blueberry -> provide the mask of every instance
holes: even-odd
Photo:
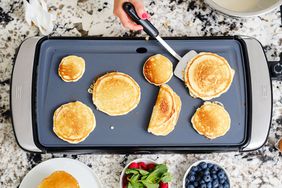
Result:
[[[204,175],[210,175],[210,173],[208,169],[207,168],[204,172]]]
[[[196,166],[193,166],[191,169],[192,172],[196,172],[200,169]]]
[[[205,181],[204,180],[200,180],[200,184],[205,184]]]
[[[216,174],[212,174],[212,179],[217,179],[217,175]]]
[[[187,184],[189,185],[185,187],[189,188],[194,188],[194,185],[190,184]]]
[[[216,165],[214,165],[212,169],[212,170],[217,171],[219,170],[219,167]]]
[[[214,180],[212,184],[213,184],[213,187],[218,187],[219,185],[219,183],[217,179],[215,180]]]
[[[211,167],[215,166],[211,163],[207,163],[207,167],[209,168],[213,168]]]
[[[230,187],[229,183],[224,182],[226,183],[223,184],[223,188],[230,188]]]
[[[219,185],[218,188],[223,188],[223,185]]]
[[[207,185],[207,188],[212,188],[212,184],[213,183],[209,182],[205,185]]]
[[[200,188],[207,188],[206,184],[202,184],[201,183]]]
[[[190,182],[194,182],[196,178],[195,177],[194,175],[190,175],[189,174],[188,179]]]
[[[204,178],[205,183],[206,182],[210,182],[211,180],[211,179],[210,175],[205,175]]]
[[[198,187],[199,185],[200,184],[196,181],[193,183],[194,187]]]
[[[220,170],[217,175],[220,179],[224,178],[225,176],[225,174],[223,170]]]
[[[217,171],[213,170],[210,172],[213,174],[217,174]]]
[[[220,179],[219,178],[219,183],[222,184],[226,181],[225,180],[224,178]]]
[[[200,169],[206,169],[207,167],[207,163],[206,162],[202,162],[200,164],[199,162],[199,166],[202,168]]]

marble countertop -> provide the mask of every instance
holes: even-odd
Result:
[[[42,161],[55,157],[64,157],[73,158],[83,162],[92,168],[98,176],[105,188],[118,188],[119,175],[126,163],[142,155],[121,155],[115,154],[89,155],[31,154],[20,149],[16,143],[11,124],[9,104],[9,94],[11,74],[15,51],[24,39],[39,35],[38,29],[34,26],[30,26],[25,22],[23,4],[22,0],[1,0],[0,7],[0,121],[0,188],[17,187],[27,172],[33,167]],[[151,20],[159,30],[162,36],[194,36],[247,35],[255,37],[263,44],[268,60],[277,60],[280,52],[282,52],[282,29],[279,10],[277,9],[265,15],[251,18],[236,18],[228,17],[212,9],[201,0],[167,0],[163,1],[153,0],[145,0],[145,5],[151,16]],[[281,187],[282,183],[281,173],[282,169],[282,156],[273,146],[282,135],[282,82],[273,80],[273,118],[271,128],[267,142],[262,148],[256,151],[245,153],[234,152],[205,154],[165,154],[143,155],[141,156],[167,163],[174,178],[171,186],[177,188],[182,187],[182,178],[187,168],[194,162],[200,159],[208,159],[220,162],[230,173],[234,187]],[[54,31],[51,35],[78,36],[96,35],[101,36],[146,36],[143,32],[132,32],[123,28],[117,18],[112,15],[112,1],[95,0],[47,0],[48,7],[51,12],[57,15]]]

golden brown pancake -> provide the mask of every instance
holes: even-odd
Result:
[[[205,102],[201,107],[197,109],[191,120],[193,126],[196,131],[200,134],[205,136],[210,139],[213,139],[222,136],[226,134],[230,128],[231,120],[229,114],[220,103],[214,102]]]
[[[234,74],[234,70],[230,67],[226,59],[218,55],[213,53],[204,52],[199,54],[195,57],[187,64],[184,75],[185,84],[189,89],[190,95],[196,98],[200,98],[204,100],[209,100],[218,97],[222,94],[226,92],[229,88],[232,82]]]
[[[165,85],[161,85],[159,92],[151,117],[148,128],[148,132],[150,132],[155,135],[160,136],[165,136],[169,134],[169,133],[173,131],[177,123],[181,108],[181,102],[180,98],[168,85],[164,84]]]
[[[58,72],[59,76],[66,82],[75,82],[79,80],[83,75],[85,70],[85,62],[83,58],[73,55],[69,55],[71,56],[64,57],[59,65]]]
[[[119,72],[112,72],[104,75],[98,78],[96,82],[94,83],[92,96],[93,102],[96,105],[97,109],[111,116],[125,115],[131,111],[136,108],[139,103],[141,95],[140,87],[133,78],[126,74]]]
[[[75,178],[70,174],[64,171],[56,171],[44,179],[43,180],[38,186],[38,188],[78,188],[80,187],[79,184]]]
[[[173,74],[173,66],[171,61],[166,57],[160,54],[156,54],[156,55],[149,57],[145,63],[143,67],[143,72],[144,76],[149,83],[153,84],[158,86],[166,83],[170,80]]]
[[[96,125],[96,122],[94,114],[90,108],[86,105],[81,102],[77,101],[75,102],[71,102],[63,105],[58,108],[57,109],[54,114],[53,119],[53,130],[56,135],[63,140],[73,144],[81,142],[87,138],[89,134],[93,131]]]

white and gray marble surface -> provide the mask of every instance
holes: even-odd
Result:
[[[131,160],[142,156],[140,155],[119,155],[115,154],[87,155],[31,154],[20,149],[16,143],[14,136],[10,117],[9,98],[10,81],[15,51],[24,39],[39,35],[38,29],[34,26],[30,26],[25,22],[23,4],[22,0],[0,0],[0,127],[0,188],[17,187],[27,172],[33,167],[42,161],[55,157],[63,157],[74,158],[83,162],[92,168],[98,176],[105,188],[118,188],[119,175],[126,163]],[[279,9],[277,9],[265,15],[251,18],[236,18],[228,17],[210,8],[201,0],[145,0],[145,5],[151,16],[151,20],[160,31],[162,36],[213,36],[241,34],[256,37],[263,44],[268,60],[278,60],[279,52],[282,52],[282,28]],[[167,163],[174,177],[171,187],[178,188],[182,187],[182,179],[186,169],[194,162],[200,159],[208,159],[216,161],[223,165],[230,173],[234,187],[282,187],[282,155],[275,149],[274,144],[282,135],[282,83],[278,81],[273,81],[273,93],[274,105],[272,125],[268,140],[264,147],[254,152],[244,153],[235,152],[206,154],[165,154],[141,155],[146,157]],[[97,35],[102,36],[146,36],[143,32],[132,32],[123,28],[117,18],[112,15],[112,1],[100,0],[47,0],[49,11],[57,15],[55,27],[52,35],[77,36]]]

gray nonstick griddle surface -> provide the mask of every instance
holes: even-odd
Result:
[[[182,107],[179,119],[174,131],[167,136],[163,137],[153,135],[147,132],[147,128],[150,118],[152,110],[156,100],[159,88],[148,83],[144,78],[142,72],[142,67],[146,59],[151,56],[158,53],[165,55],[176,65],[177,61],[162,48],[156,41],[134,40],[94,40],[72,39],[51,39],[44,40],[39,47],[40,49],[38,60],[35,102],[35,115],[37,135],[39,143],[43,146],[48,148],[61,147],[120,147],[125,146],[152,147],[179,146],[183,147],[222,146],[238,147],[245,141],[247,128],[246,119],[246,102],[247,98],[246,89],[246,77],[244,69],[244,63],[241,43],[234,39],[180,40],[168,40],[167,42],[182,56],[190,50],[196,50],[197,52],[208,51],[216,53],[226,58],[235,72],[235,76],[232,84],[228,92],[213,100],[221,102],[229,113],[231,117],[231,127],[225,136],[216,139],[210,140],[198,134],[191,126],[190,120],[196,109],[203,104],[202,100],[192,98],[188,93],[188,89],[185,87],[183,82],[174,76],[168,83],[181,98],[182,103]],[[87,91],[94,79],[103,74],[110,71],[119,71],[128,74],[135,79],[141,88],[141,100],[138,106],[132,111],[126,115],[113,117],[107,115],[97,110],[92,101],[92,95]],[[72,101],[81,101],[90,107],[94,112],[96,119],[96,128],[84,141],[78,144],[70,144],[58,138],[53,132],[53,113],[59,106]],[[83,57],[86,63],[86,69],[84,75],[79,81],[72,83],[65,82],[59,77],[57,72],[59,64],[62,58],[69,55],[75,55]],[[146,47],[147,53],[137,53],[136,50],[141,47]]]

